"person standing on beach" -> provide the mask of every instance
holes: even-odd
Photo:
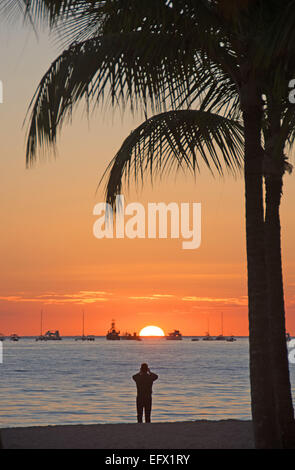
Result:
[[[140,372],[136,374],[131,378],[136,382],[137,388],[137,397],[136,401],[137,407],[137,419],[138,423],[142,423],[143,413],[143,409],[145,412],[145,422],[150,423],[151,412],[152,402],[152,388],[153,382],[158,379],[158,375],[151,372],[147,364],[141,364]]]

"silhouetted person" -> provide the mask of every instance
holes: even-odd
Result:
[[[136,399],[137,407],[137,417],[138,423],[142,423],[143,413],[143,409],[145,412],[145,422],[149,424],[150,420],[152,403],[152,386],[154,381],[158,379],[158,375],[151,372],[146,363],[143,363],[140,368],[140,372],[134,375],[133,374],[133,379],[136,383],[137,387],[137,401]]]

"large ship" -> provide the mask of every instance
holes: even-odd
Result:
[[[182,336],[179,330],[174,330],[173,332],[169,333],[166,337],[167,340],[182,340]]]
[[[113,320],[111,324],[111,328],[108,331],[106,337],[107,340],[120,340],[120,331],[116,331],[115,326],[115,321]]]
[[[132,340],[141,341],[142,339],[138,336],[136,332],[133,333],[133,336],[131,333],[127,332],[125,332],[121,337],[122,340]]]

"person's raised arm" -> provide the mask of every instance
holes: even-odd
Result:
[[[150,370],[149,373],[153,381],[157,380],[158,379],[158,375],[154,373],[153,374]]]

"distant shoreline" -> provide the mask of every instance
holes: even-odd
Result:
[[[22,339],[34,339],[39,336],[41,335],[39,334],[35,334],[37,335],[28,335],[30,336],[24,335],[20,335],[18,336]],[[69,339],[81,337],[81,334],[73,335],[62,335],[61,333],[61,337],[65,339]],[[188,336],[182,335],[183,338],[203,338],[207,336],[205,335],[192,335]],[[158,337],[154,336],[156,337],[141,337],[144,339],[164,339],[167,337]],[[233,335],[235,338],[240,339],[249,338],[249,336],[239,336]],[[90,335],[96,338],[104,338],[107,336],[105,335]],[[10,335],[4,335],[5,339],[9,339]],[[226,337],[230,337],[232,335],[223,335]],[[213,338],[219,335],[211,335]]]
[[[239,420],[222,420],[218,421],[200,420],[201,421],[140,424],[106,424],[45,426],[10,428],[2,428],[1,433],[4,449],[254,449],[252,422]]]

